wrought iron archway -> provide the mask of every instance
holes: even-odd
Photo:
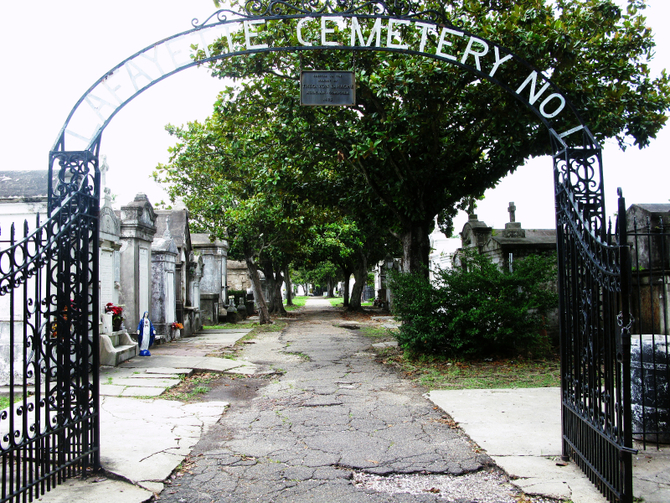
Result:
[[[203,22],[193,20],[191,29],[155,43],[121,62],[95,82],[73,107],[50,153],[49,221],[0,254],[0,291],[22,307],[22,329],[14,335],[24,349],[21,377],[24,399],[0,417],[6,432],[1,445],[5,477],[1,501],[12,501],[26,494],[37,496],[68,476],[99,464],[98,330],[97,317],[99,176],[98,161],[102,132],[118,112],[137,96],[177,72],[215,60],[266,52],[291,51],[381,51],[423,56],[457,67],[502,88],[522,102],[547,127],[553,148],[561,293],[561,332],[563,351],[563,423],[564,455],[573,457],[611,500],[632,501],[630,417],[627,320],[618,328],[614,322],[618,312],[628,313],[621,303],[621,248],[606,237],[601,148],[566,96],[541,71],[502,46],[462,29],[438,11],[416,11],[413,2],[357,2],[353,0],[304,0],[291,4],[281,0],[249,1],[241,12],[221,9]],[[281,22],[293,26],[298,44],[288,47],[258,41],[265,25]],[[506,82],[500,69],[510,65],[523,69],[524,79]],[[210,54],[210,44],[222,39],[225,53]],[[30,378],[39,391],[31,403],[26,396]],[[206,57],[192,58],[191,45],[200,47]],[[30,361],[26,351],[32,347],[39,357]],[[402,37],[407,30],[413,30],[412,43]],[[335,34],[334,23],[349,27]],[[32,413],[35,424],[27,423]],[[15,422],[21,415],[22,428]]]

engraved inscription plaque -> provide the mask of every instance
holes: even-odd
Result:
[[[303,71],[301,74],[301,104],[312,106],[350,106],[355,105],[356,101],[354,72],[346,71]]]

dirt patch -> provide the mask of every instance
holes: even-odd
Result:
[[[237,406],[248,404],[258,393],[260,389],[269,384],[271,380],[277,377],[273,374],[268,374],[261,377],[247,377],[243,376],[221,375],[216,379],[211,382],[211,390],[201,399],[204,401],[224,401]]]
[[[244,405],[256,396],[259,390],[268,384],[271,380],[276,378],[276,374],[265,374],[260,377],[214,373],[196,373],[184,379],[178,386],[165,391],[160,397],[169,400],[177,400],[190,403],[197,402],[220,401],[228,402],[232,405]]]
[[[354,321],[362,323],[369,322],[373,322],[372,317],[379,316],[388,315],[388,313],[383,311],[380,309],[376,309],[372,310],[354,311],[343,310],[341,311],[342,318],[348,321]]]
[[[180,384],[165,391],[160,397],[168,400],[177,400],[187,402],[197,401],[210,390],[210,383],[220,374],[214,373],[195,373],[183,378]]]

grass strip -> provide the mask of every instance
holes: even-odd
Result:
[[[462,361],[433,357],[410,357],[397,348],[385,348],[379,351],[380,361],[401,371],[405,376],[418,384],[433,389],[500,389],[550,387],[560,386],[560,363],[558,358],[541,360],[505,359],[498,359],[490,361]]]
[[[292,297],[292,305],[286,305],[286,300],[284,300],[285,310],[290,311],[296,310],[302,307],[306,304],[306,302],[309,297],[307,296],[294,296],[296,297]]]
[[[428,355],[414,356],[395,346],[376,349],[379,362],[393,367],[400,371],[404,376],[420,385],[433,389],[499,389],[549,387],[560,387],[560,361],[558,356],[543,360],[501,358],[488,360],[460,360]],[[379,340],[393,341],[394,330],[372,326],[363,326],[360,331],[365,336]]]

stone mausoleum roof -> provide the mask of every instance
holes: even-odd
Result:
[[[556,242],[556,229],[523,229],[524,233],[523,237],[519,236],[508,237],[507,234],[508,229],[495,229],[491,238],[502,245],[510,245],[535,247],[550,246],[555,246]]]
[[[27,170],[25,171],[0,171],[0,200],[8,201],[15,200],[43,200],[47,198],[48,194],[48,170]]]

